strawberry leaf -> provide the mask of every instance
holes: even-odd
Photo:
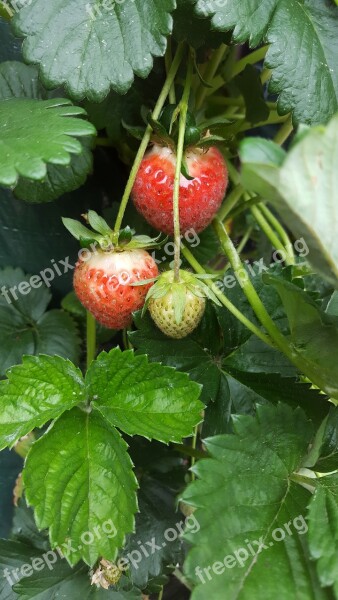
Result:
[[[84,385],[81,373],[71,362],[56,356],[52,357],[42,355],[38,357],[24,356],[22,365],[16,366],[7,372],[8,379],[0,384],[0,449],[13,445],[19,438],[27,434],[36,427],[40,427],[52,419],[59,417],[63,412],[67,411],[77,404],[84,400],[85,394]]]
[[[338,109],[338,71],[336,58],[338,50],[338,8],[327,2],[319,2],[315,0],[270,0],[266,1],[256,0],[197,0],[196,11],[200,17],[211,17],[212,29],[225,32],[233,29],[233,40],[238,43],[249,41],[251,47],[259,46],[263,41],[270,44],[264,65],[273,71],[269,91],[279,94],[278,109],[281,115],[292,111],[296,122],[315,124],[328,121]]]
[[[338,570],[336,560],[338,545],[336,530],[338,519],[338,475],[334,474],[328,476],[319,478],[313,497],[309,505],[308,519],[309,523],[309,543],[311,556],[316,561],[317,571],[321,585],[324,587],[333,585],[336,596],[338,589]]]
[[[129,435],[139,435],[165,442],[174,441],[179,442],[185,437],[192,435],[193,427],[200,422],[203,405],[198,399],[200,394],[200,386],[190,381],[187,375],[161,365],[147,362],[147,356],[135,356],[132,351],[122,352],[116,347],[108,354],[103,352],[91,366],[86,374],[86,382],[90,395],[93,399],[93,405],[111,425],[116,426]]]
[[[56,0],[47,6],[43,0],[34,0],[28,7],[23,1],[23,7],[15,17],[14,22],[16,33],[27,38],[22,46],[26,61],[40,64],[42,82],[50,88],[65,84],[72,97],[79,99],[86,97],[95,102],[102,101],[111,88],[121,94],[125,94],[132,84],[135,74],[143,78],[147,77],[153,66],[153,56],[163,56],[166,48],[166,37],[172,30],[172,19],[170,14],[176,6],[174,0],[137,0],[115,3],[109,3],[108,7],[93,0],[76,0],[75,4],[66,0]],[[74,34],[76,30],[76,43],[74,46]]]
[[[0,376],[4,375],[7,369],[13,365],[20,363],[24,354],[46,354],[51,355],[56,354],[77,363],[79,359],[79,348],[80,342],[76,325],[71,316],[60,310],[56,309],[46,311],[47,307],[51,300],[51,293],[43,283],[40,277],[27,275],[20,269],[8,268],[0,271],[0,287],[2,291],[0,298],[0,333],[2,341],[0,348]],[[36,288],[30,286],[33,281],[38,284]],[[20,294],[20,289],[24,289],[25,295]],[[14,290],[15,298],[9,290]]]
[[[62,549],[70,564],[75,565],[81,558],[92,567],[98,559],[103,556],[108,560],[114,561],[119,547],[123,545],[126,533],[132,531],[134,526],[134,515],[137,510],[137,500],[136,495],[137,481],[132,469],[132,463],[127,451],[127,445],[116,430],[108,425],[96,411],[89,414],[76,408],[63,416],[34,444],[27,458],[24,473],[27,502],[34,507],[36,521],[39,529],[50,527],[50,540],[52,547],[60,546],[71,540],[72,549],[66,546]]]
[[[193,600],[223,597],[225,588],[230,599],[249,600],[258,597],[262,600],[269,600],[273,597],[288,598],[299,596],[307,600],[326,599],[326,593],[322,591],[309,558],[306,536],[307,526],[304,515],[311,493],[292,481],[293,473],[299,469],[313,436],[313,429],[303,412],[281,404],[277,407],[265,406],[257,407],[257,417],[240,416],[234,422],[235,434],[219,436],[205,440],[205,445],[211,457],[198,462],[193,469],[199,480],[189,485],[183,496],[184,502],[196,507],[194,515],[201,529],[193,534],[187,533],[185,537],[193,545],[185,564],[186,575],[195,586],[192,595]]]
[[[37,100],[21,98],[15,99],[0,100],[0,145],[2,157],[0,168],[0,185],[11,187],[16,185],[20,176],[36,181],[42,181],[47,176],[47,164],[61,165],[66,166],[70,164],[72,155],[81,155],[83,147],[76,137],[95,135],[95,129],[91,124],[82,119],[74,118],[86,113],[82,108],[73,106],[69,100],[63,99]]]

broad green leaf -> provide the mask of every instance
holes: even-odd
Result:
[[[284,159],[282,154],[273,143],[262,140],[249,139],[242,144],[240,153],[242,162],[242,181],[247,188],[262,195],[265,199],[271,201],[296,238],[305,242],[309,250],[307,260],[314,268],[334,286],[338,287],[338,244],[333,225],[338,219],[338,176],[336,166],[338,158],[337,138],[338,134],[338,118],[336,115],[326,127],[314,128],[294,144]]]
[[[279,169],[286,157],[286,153],[281,147],[270,140],[266,140],[262,138],[246,138],[240,145],[240,156],[242,164],[241,175],[243,184],[248,190],[256,192],[269,201],[281,201],[281,197],[279,191],[279,185],[280,169]]]
[[[24,479],[27,501],[34,509],[37,524],[40,529],[49,527],[49,534],[52,547],[61,546],[70,564],[75,565],[81,558],[92,567],[101,556],[110,561],[115,561],[118,549],[124,544],[125,535],[134,529],[134,515],[137,510],[136,488],[138,484],[132,469],[132,463],[127,452],[127,445],[115,428],[110,427],[96,411],[89,413],[76,408],[61,417],[33,446],[27,458],[24,471]],[[71,547],[66,545],[68,539],[71,543]]]
[[[338,159],[338,117],[334,117],[326,128],[317,128],[312,130],[297,144],[291,150],[281,167],[279,189],[284,201],[275,204],[276,209],[281,215],[295,236],[304,238],[309,248],[308,262],[334,286],[338,288],[338,241],[333,224],[338,220],[338,172],[336,167]]]
[[[68,410],[85,399],[84,385],[81,372],[69,361],[57,356],[52,357],[43,355],[38,357],[32,356],[25,356],[21,365],[12,367],[7,373],[8,379],[0,383],[0,449],[13,444],[21,437],[27,434],[36,427],[40,427],[49,421],[60,416],[63,412]]]
[[[298,470],[313,435],[312,427],[301,410],[294,410],[281,404],[276,407],[257,407],[257,417],[237,417],[234,426],[236,435],[223,435],[207,439],[204,443],[212,458],[199,461],[193,469],[199,480],[189,485],[182,499],[198,509],[193,513],[200,526],[199,532],[185,536],[193,546],[188,555],[185,566],[186,575],[195,586],[191,595],[192,600],[201,600],[207,598],[224,598],[224,589],[229,600],[251,600],[255,598],[266,600],[276,597],[280,599],[317,600],[326,598],[326,594],[322,592],[309,557],[305,535],[307,526],[304,516],[310,493],[292,481],[292,473]]]
[[[280,113],[285,114],[292,111],[296,122],[315,124],[328,121],[338,108],[338,70],[336,58],[338,51],[338,9],[328,2],[319,2],[314,0],[251,0],[197,0],[196,11],[202,17],[212,17],[212,27],[219,31],[233,30],[233,40],[238,43],[249,41],[251,47],[255,47],[264,41],[270,44],[264,65],[272,70],[272,78],[269,91],[279,94],[278,107]]]
[[[172,19],[170,14],[176,6],[174,0],[127,0],[117,3],[101,4],[93,0],[56,0],[47,6],[44,0],[34,0],[29,6],[22,2],[23,7],[14,19],[16,33],[27,38],[23,44],[23,53],[27,62],[40,64],[42,81],[49,87],[54,87],[64,84],[73,98],[82,99],[86,96],[89,100],[97,102],[102,101],[111,88],[121,94],[126,93],[132,84],[135,74],[143,78],[147,77],[153,66],[153,56],[163,56],[166,48],[166,37],[172,30]],[[74,32],[76,32],[76,43],[74,43]]]
[[[26,274],[20,269],[8,268],[0,271],[0,332],[2,340],[0,347],[0,376],[3,376],[8,368],[20,363],[24,354],[36,354],[40,353],[52,355],[56,354],[64,358],[68,358],[77,364],[79,357],[79,340],[77,328],[73,319],[63,311],[54,309],[46,313],[46,309],[51,299],[51,294],[39,276],[31,276]]]
[[[338,398],[338,317],[325,314],[311,297],[296,285],[282,278],[265,274],[263,279],[276,288],[282,300],[288,319],[290,327],[290,338],[297,356],[303,361],[305,374],[325,392],[334,398]]]
[[[71,155],[71,161],[68,166],[48,165],[45,179],[40,182],[33,182],[26,178],[20,178],[15,190],[15,195],[23,200],[33,202],[44,202],[54,200],[66,192],[76,189],[85,182],[87,175],[92,170],[92,154],[90,150],[91,141],[83,137],[82,142],[83,150],[81,155]],[[38,69],[34,66],[30,66],[14,61],[0,63],[0,99],[20,98],[45,99],[55,96],[55,92],[46,92],[38,78]]]
[[[95,408],[99,411],[108,422],[130,435],[140,435],[166,442],[173,441],[179,441],[192,434],[193,427],[200,422],[203,405],[198,399],[200,395],[200,386],[190,381],[187,375],[178,372],[173,369],[154,363],[149,363],[146,356],[142,355],[135,356],[132,351],[121,352],[117,347],[108,354],[104,352],[100,354],[96,361],[91,364],[86,376],[86,383]]]
[[[338,567],[336,558],[338,549],[338,476],[335,474],[318,479],[314,495],[310,502],[308,515],[309,527],[309,546],[312,557],[315,561],[320,582],[322,586],[334,586],[335,598],[338,594]]]
[[[0,168],[0,184],[8,187],[15,186],[20,176],[39,181],[45,178],[47,174],[47,164],[61,165],[66,166],[70,164],[72,154],[80,155],[83,147],[76,137],[95,135],[95,128],[86,121],[75,117],[85,114],[85,111],[81,108],[73,106],[69,100],[63,99],[35,100],[19,98],[0,100],[0,149],[2,158]]]

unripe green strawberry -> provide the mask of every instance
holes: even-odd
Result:
[[[171,338],[180,339],[185,337],[194,331],[200,322],[205,311],[206,301],[207,297],[219,304],[218,300],[208,287],[196,275],[184,270],[179,270],[178,279],[175,279],[174,271],[170,270],[162,274],[152,288],[148,292],[144,309],[149,308],[150,314],[158,328],[166,335]]]
[[[151,299],[149,302],[149,312],[157,326],[161,331],[169,337],[177,339],[183,338],[190,334],[198,325],[204,313],[206,303],[205,298],[199,298],[187,289],[185,292],[185,305],[181,322],[177,323],[175,317],[175,298],[173,293],[169,292],[164,296],[158,299]]]

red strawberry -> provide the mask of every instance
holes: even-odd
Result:
[[[153,283],[140,286],[134,286],[130,284],[143,280],[152,279],[158,275],[158,269],[152,257],[145,250],[139,249],[110,252],[106,252],[99,250],[90,257],[88,261],[81,260],[77,263],[74,275],[74,287],[76,294],[81,302],[94,316],[97,321],[108,328],[117,329],[122,329],[130,324],[133,312],[141,308],[144,304],[147,293]]]
[[[182,234],[191,228],[198,232],[204,230],[209,224],[220,207],[225,194],[228,182],[228,173],[225,161],[219,150],[215,147],[211,147],[207,150],[189,147],[185,155],[185,163],[192,180],[187,179],[181,174],[180,189],[180,224]],[[162,147],[155,144],[142,161],[133,189],[132,195],[134,203],[137,209],[153,227],[167,234],[173,234],[173,193],[176,158],[175,153],[168,147]]]

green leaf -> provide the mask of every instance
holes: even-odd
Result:
[[[281,278],[265,274],[263,279],[276,288],[282,300],[289,322],[292,343],[296,352],[304,361],[307,376],[311,378],[330,396],[338,399],[338,374],[337,370],[338,358],[338,317],[328,315],[322,311],[309,295],[296,285]]]
[[[317,485],[309,506],[308,520],[309,522],[309,544],[312,557],[316,562],[317,570],[320,582],[322,586],[334,586],[335,598],[338,594],[338,568],[336,559],[338,548],[337,530],[338,528],[338,475],[334,474],[317,480]]]
[[[297,598],[301,600],[317,600],[326,598],[326,594],[322,592],[309,559],[305,534],[307,530],[304,514],[310,493],[291,480],[292,473],[298,469],[313,435],[312,427],[300,409],[294,410],[281,404],[277,407],[264,406],[257,408],[257,417],[237,417],[235,423],[235,435],[224,435],[207,439],[204,443],[212,458],[199,461],[193,469],[199,479],[189,485],[182,499],[198,509],[193,513],[200,526],[199,532],[185,536],[193,546],[188,555],[185,566],[186,575],[195,585],[191,598],[195,600],[224,597],[224,589],[230,599],[251,600],[258,597],[262,600]]]
[[[121,557],[127,558],[131,552],[135,562],[129,562],[128,575],[134,585],[144,589],[151,578],[157,577],[164,572],[165,567],[179,563],[183,557],[183,543],[180,536],[180,525],[183,530],[184,516],[176,508],[176,494],[174,490],[170,489],[169,485],[152,476],[143,475],[141,481],[138,497],[139,505],[139,512],[136,516],[136,524],[135,533],[128,536],[126,544],[121,553]],[[176,536],[172,535],[172,541],[168,541],[165,534],[169,529],[177,532]],[[140,545],[140,541],[148,551],[148,556],[140,555]],[[150,548],[149,544],[151,539],[157,546]],[[154,462],[155,457],[151,458]]]
[[[309,249],[308,260],[313,267],[334,286],[338,287],[338,241],[332,224],[338,220],[338,174],[336,166],[338,159],[338,117],[334,117],[326,128],[317,128],[312,130],[297,144],[292,148],[281,168],[279,186],[283,201],[275,205],[276,209],[281,215],[295,236],[305,239]]]
[[[222,31],[233,30],[233,40],[238,43],[249,41],[251,47],[255,47],[266,41],[270,46],[266,57],[265,66],[273,70],[270,91],[279,94],[278,109],[281,115],[292,111],[296,122],[315,124],[328,121],[338,109],[338,71],[336,58],[338,51],[338,9],[328,2],[319,3],[315,0],[270,0],[266,2],[259,0],[223,0],[197,0],[197,14],[203,17],[212,17],[212,25],[214,29]]]
[[[52,357],[42,355],[38,357],[24,356],[22,365],[16,366],[7,372],[8,380],[0,383],[0,449],[13,444],[21,437],[27,434],[36,427],[40,427],[52,419],[59,417],[63,412],[69,410],[84,399],[84,385],[81,373],[71,362],[56,356]]]
[[[338,408],[334,407],[331,407],[330,411],[326,418],[323,422],[321,427],[316,436],[315,449],[314,461],[309,466],[313,468],[316,472],[325,473],[335,471],[338,467]]]
[[[16,33],[27,38],[22,47],[26,61],[40,64],[42,82],[48,87],[54,87],[65,84],[71,96],[79,100],[85,97],[92,101],[99,102],[103,100],[111,88],[121,94],[126,93],[131,86],[135,74],[143,78],[147,77],[153,66],[153,56],[163,56],[166,48],[166,37],[172,30],[172,19],[170,14],[176,6],[173,0],[138,0],[109,4],[99,4],[94,0],[77,0],[76,8],[66,0],[56,0],[47,7],[44,0],[35,0],[28,6],[24,6],[14,19]],[[74,34],[76,30],[76,43],[74,46]]]
[[[101,556],[110,561],[115,561],[118,549],[124,542],[125,535],[134,529],[134,515],[137,509],[136,491],[137,483],[127,451],[127,445],[115,428],[110,427],[95,410],[89,414],[76,408],[62,416],[32,448],[27,458],[24,473],[27,502],[34,507],[37,525],[41,529],[48,527],[52,547],[61,546],[70,564],[75,565],[81,558],[92,567]],[[63,545],[70,539],[72,548]]]
[[[243,184],[248,190],[256,192],[266,199],[277,202],[281,200],[279,189],[279,182],[280,172],[279,168],[282,164],[286,157],[286,152],[277,144],[270,140],[266,140],[262,138],[247,138],[240,143],[240,156],[242,164],[241,177]]]
[[[143,355],[135,356],[132,351],[121,352],[119,348],[115,348],[108,354],[104,352],[100,354],[96,361],[91,364],[86,376],[86,382],[95,407],[108,422],[130,435],[140,435],[166,442],[173,441],[177,442],[192,434],[193,427],[200,422],[203,405],[198,399],[200,394],[200,386],[189,380],[188,376],[161,365],[148,362],[147,357]]]
[[[0,347],[0,376],[4,375],[7,369],[13,365],[20,363],[24,354],[36,354],[40,353],[52,355],[56,354],[64,358],[68,358],[77,364],[79,357],[79,340],[77,328],[73,319],[63,311],[54,309],[45,313],[51,298],[50,292],[43,283],[40,277],[27,275],[20,269],[8,268],[0,271],[0,332],[3,342]],[[38,286],[33,288],[30,282]],[[20,293],[21,288],[24,293]]]
[[[90,139],[82,138],[83,152],[79,155],[72,155],[69,166],[48,165],[46,177],[42,182],[32,182],[28,179],[21,177],[15,189],[15,195],[19,198],[31,202],[45,202],[53,200],[68,192],[78,188],[85,182],[87,175],[92,170],[92,154],[90,150],[91,143]],[[34,66],[29,66],[15,61],[0,63],[0,99],[26,98],[35,99],[46,99],[55,96],[55,92],[47,92],[43,87],[38,78],[38,69]]]
[[[266,199],[271,201],[296,238],[306,242],[308,249],[307,261],[334,286],[338,287],[338,243],[332,223],[338,220],[338,176],[336,166],[338,158],[338,119],[336,115],[327,127],[313,128],[293,146],[283,162],[281,153],[272,142],[248,140],[241,145],[241,157],[243,164],[243,183],[247,188],[260,194]]]
[[[68,166],[71,161],[71,154],[82,154],[82,145],[74,136],[88,136],[96,134],[93,126],[85,120],[73,118],[86,113],[83,109],[73,106],[70,101],[65,99],[31,100],[19,98],[21,99],[9,99],[0,101],[0,148],[3,156],[0,168],[0,184],[9,187],[16,185],[19,175],[37,181],[44,179],[47,173],[47,163]]]

